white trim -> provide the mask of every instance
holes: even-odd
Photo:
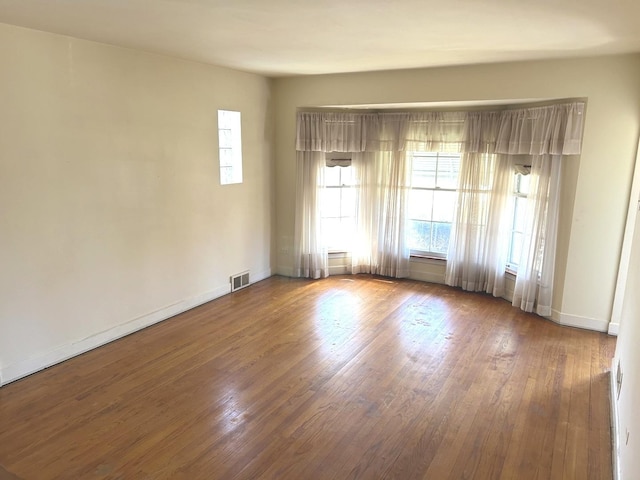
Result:
[[[445,284],[446,263],[446,259],[442,258],[411,256],[410,259],[410,265],[409,278],[415,280],[438,284]]]
[[[426,264],[435,265],[446,268],[446,258],[440,258],[431,256],[411,255],[410,258],[410,263],[421,264]]]
[[[616,357],[612,361],[611,371],[609,372],[610,380],[610,403],[611,425],[612,455],[613,480],[621,480],[620,463],[620,457],[619,424],[619,416],[618,412],[616,378],[615,371],[616,373]]]
[[[591,330],[602,332],[607,332],[609,327],[609,321],[602,319],[596,319],[563,313],[554,309],[550,318],[553,321],[561,325],[574,327]]]
[[[413,280],[423,281],[425,282],[437,284],[445,284],[445,278],[444,274],[437,273],[433,272],[419,271],[411,270],[410,273],[409,278]]]
[[[0,372],[1,386],[52,366],[145,328],[230,293],[230,283],[215,289],[175,303],[125,322],[102,332],[97,333],[86,338],[66,344],[9,365],[2,365]],[[254,283],[271,276],[271,271],[267,270],[256,275]]]
[[[329,272],[329,276],[350,274],[351,273],[349,267],[345,265],[335,265],[333,266],[329,266],[328,271]]]
[[[290,277],[294,277],[294,268],[289,266],[282,266],[280,265],[276,267],[276,273],[283,276]]]
[[[618,336],[620,324],[616,322],[610,322],[608,328],[608,334],[614,336]]]
[[[622,318],[623,304],[626,292],[628,271],[631,256],[631,252],[636,220],[640,206],[640,139],[636,153],[636,159],[632,184],[629,198],[629,202],[621,251],[611,316],[611,323],[618,325],[618,327],[614,327],[617,336],[617,331]]]
[[[513,304],[513,300],[515,292],[515,283],[516,279],[514,274],[505,271],[504,278],[504,294],[502,298]]]

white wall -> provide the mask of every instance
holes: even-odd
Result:
[[[612,371],[614,380],[619,363],[623,374],[619,397],[615,383],[612,389],[612,397],[614,404],[614,411],[617,415],[615,432],[618,449],[620,480],[631,480],[637,478],[640,471],[640,457],[638,453],[640,446],[640,374],[640,308],[640,216],[638,214],[638,203],[640,199],[640,162],[636,161],[633,193],[630,200],[625,245],[628,255],[624,260],[629,268],[620,270],[625,273],[622,278],[621,315],[620,328]]]
[[[555,319],[563,323],[606,331],[610,320],[634,160],[636,141],[640,127],[640,55],[625,55],[572,60],[543,61],[399,71],[284,78],[275,80],[276,141],[277,271],[285,275],[292,272],[292,246],[294,222],[295,177],[295,114],[297,108],[332,105],[391,104],[421,102],[465,102],[518,99],[584,98],[588,101],[582,156],[567,159],[564,170],[560,237],[553,306]]]
[[[229,276],[250,268],[253,281],[270,275],[273,228],[271,82],[264,77],[0,24],[0,240],[0,381],[7,382],[230,291]],[[220,187],[217,166],[217,112],[219,108],[242,111],[244,184]]]

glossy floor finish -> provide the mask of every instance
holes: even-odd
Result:
[[[353,275],[312,281],[273,277],[0,389],[0,465],[19,479],[374,479],[611,479],[612,474],[607,372],[616,341],[608,335],[562,327],[514,308],[503,300],[437,285]]]

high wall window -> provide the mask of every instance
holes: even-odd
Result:
[[[445,258],[447,252],[457,198],[457,188],[460,165],[460,155],[448,153],[421,153],[413,153],[412,170],[412,186],[409,198],[408,244],[413,254]]]
[[[219,150],[220,183],[223,185],[229,184],[242,183],[242,153],[241,130],[241,113],[236,111],[218,110],[218,128]]]
[[[321,206],[322,228],[324,243],[330,252],[345,252],[350,251],[350,241],[353,237],[355,229],[356,203],[356,192],[353,175],[353,167],[349,165],[337,166],[325,166],[324,171],[325,188],[323,194],[323,201]]]

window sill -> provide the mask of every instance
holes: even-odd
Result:
[[[446,263],[446,258],[439,257],[426,255],[412,254],[410,256],[410,261],[414,261],[419,263],[436,264],[441,265]]]

